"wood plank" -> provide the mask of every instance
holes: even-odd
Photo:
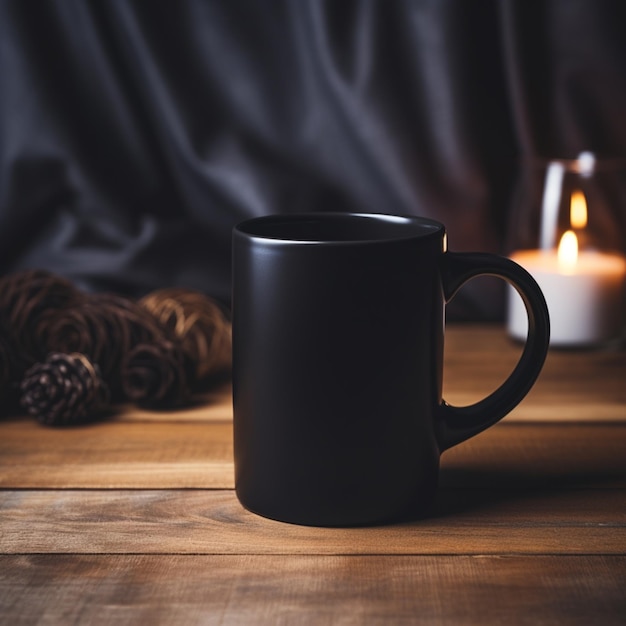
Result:
[[[626,377],[626,351],[619,343],[602,349],[557,350],[551,349],[539,379],[525,400],[506,419],[512,421],[572,421],[626,421],[626,387],[623,383]],[[464,405],[476,402],[495,389],[508,375],[515,365],[521,353],[521,345],[509,339],[504,328],[498,325],[457,324],[447,327],[444,374],[444,397],[453,404]],[[136,407],[122,407],[115,418],[127,421],[200,421],[232,419],[232,388],[226,381],[208,394],[199,398],[197,406],[173,412],[158,412],[141,410]]]
[[[539,379],[525,400],[506,419],[510,421],[626,421],[626,387],[623,383],[626,377],[626,350],[613,348],[601,350],[551,350]],[[444,397],[452,404],[465,405],[479,400],[492,391],[506,378],[519,358],[521,347],[508,339],[503,327],[490,325],[457,325],[447,327],[444,375]],[[111,417],[114,421],[147,423],[156,422],[201,422],[232,420],[232,388],[227,380],[210,392],[197,398],[194,406],[174,411],[148,411],[132,405],[119,406]]]
[[[0,488],[232,488],[234,481],[232,442],[232,426],[230,422],[141,423],[112,421],[84,428],[60,429],[42,428],[30,420],[16,419],[4,423],[0,428]],[[526,488],[536,486],[613,486],[626,485],[626,424],[521,424],[504,422],[446,452],[442,458],[442,484],[449,486],[511,486]]]
[[[159,422],[182,423],[187,422],[215,422],[232,421],[232,386],[229,381],[222,381],[215,389],[196,397],[191,405],[174,410],[162,411],[144,409],[135,405],[123,405],[116,407],[116,411],[112,418],[116,422],[150,423]]]
[[[539,379],[527,397],[506,419],[510,421],[626,421],[626,385],[622,384],[626,376],[626,351],[617,344],[603,349],[551,350]],[[503,327],[496,325],[455,324],[447,327],[444,374],[444,397],[453,404],[465,405],[478,401],[497,387],[511,371],[521,354],[521,345],[509,339]],[[122,407],[115,418],[127,421],[200,421],[232,419],[231,386],[226,382],[199,399],[198,406],[174,412],[158,412],[141,410],[136,407]]]
[[[35,487],[58,488],[100,487],[127,488],[142,486],[223,488],[233,486],[232,422],[228,421],[203,423],[191,422],[176,423],[108,422],[80,428],[54,429],[39,426],[31,420],[16,419],[5,422],[0,429],[0,487],[31,488]]]
[[[566,491],[531,491],[515,493],[506,490],[481,492],[460,490],[455,493],[444,490],[437,507],[429,519],[378,527],[340,529],[304,527],[268,520],[243,510],[232,491],[177,490],[137,491],[0,491],[0,515],[2,519],[0,554],[62,553],[273,554],[626,554],[626,490],[575,490]]]
[[[353,625],[454,624],[460,626],[515,624],[623,625],[626,606],[626,557],[470,557],[367,557],[335,556],[331,557],[181,556],[21,556],[0,558],[0,611],[6,624],[17,625],[39,623],[121,625],[128,624],[193,624],[243,626],[329,624]]]
[[[442,457],[441,485],[457,487],[499,487],[513,489],[543,487],[562,488],[626,486],[626,424],[559,423],[527,424],[503,422],[445,452]]]
[[[626,351],[617,346],[598,350],[557,350],[551,349],[539,379],[524,401],[505,420],[510,421],[626,421]],[[508,339],[504,329],[497,326],[469,325],[454,325],[447,328],[444,371],[444,397],[452,404],[461,406],[476,402],[493,390],[506,378],[519,358],[521,346]]]

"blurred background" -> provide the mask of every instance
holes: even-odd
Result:
[[[450,249],[510,253],[526,217],[523,203],[533,168],[553,158],[573,158],[586,149],[605,159],[626,158],[626,4],[619,0],[151,0],[0,0],[0,273],[40,267],[70,278],[84,289],[139,297],[158,287],[182,286],[200,290],[229,306],[231,229],[240,220],[265,214],[313,211],[362,211],[429,216],[447,224]],[[448,308],[449,320],[498,320],[504,316],[504,285],[488,277],[468,283]],[[615,231],[626,233],[626,204],[617,204],[612,218]]]

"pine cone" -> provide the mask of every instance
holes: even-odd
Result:
[[[58,426],[85,422],[108,403],[108,390],[101,377],[97,365],[93,365],[83,354],[77,353],[70,354],[50,353],[44,363],[36,363],[26,373],[21,384],[21,404],[31,414],[35,416],[42,424]]]
[[[166,340],[156,342],[137,345],[128,354],[123,363],[121,374],[123,390],[128,400],[147,407],[156,408],[169,408],[183,404],[189,399],[190,393],[188,382],[189,378],[190,364],[179,344]]]

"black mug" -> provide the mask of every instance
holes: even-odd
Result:
[[[544,297],[534,279],[513,261],[491,254],[448,252],[445,226],[430,219],[377,214],[315,213],[254,218],[236,226],[233,235],[233,380],[235,483],[238,500],[250,511],[277,520],[315,526],[349,526],[381,523],[425,514],[435,497],[441,452],[498,422],[524,398],[540,373],[549,345],[549,319]],[[454,408],[441,399],[445,304],[469,278],[486,274],[502,277],[519,291],[528,312],[529,332],[520,361],[508,379],[492,394],[472,406]]]

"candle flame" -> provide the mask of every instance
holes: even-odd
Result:
[[[582,229],[586,227],[588,219],[587,203],[584,194],[580,191],[574,191],[571,196],[570,211],[570,222],[573,229]]]
[[[562,235],[558,248],[557,255],[559,267],[566,273],[572,273],[577,263],[578,255],[578,240],[576,235],[572,230],[568,230]]]

